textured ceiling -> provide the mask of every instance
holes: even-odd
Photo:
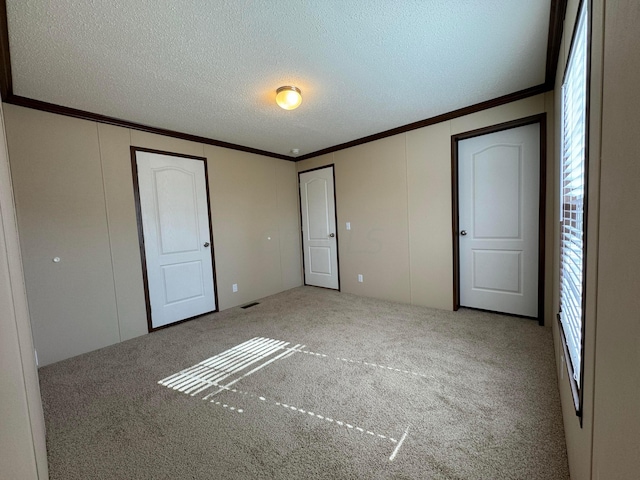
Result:
[[[544,83],[550,0],[183,0],[6,0],[14,94],[155,127],[164,128],[286,155],[295,147],[303,155]],[[283,111],[274,102],[276,87],[291,84],[301,88],[304,102],[296,111]]]

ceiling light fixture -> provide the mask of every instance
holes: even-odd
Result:
[[[286,110],[292,110],[298,107],[302,102],[301,90],[294,86],[282,86],[277,89],[276,94],[276,103],[282,108]]]

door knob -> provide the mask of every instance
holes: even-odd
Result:
[[[210,245],[210,243],[209,242],[205,242],[204,245],[204,247],[209,247]]]
[[[329,234],[329,238],[330,236],[332,238],[336,236],[334,235],[336,234],[333,233]]]
[[[463,230],[459,233],[463,236],[466,236],[467,235],[467,231],[465,230]]]

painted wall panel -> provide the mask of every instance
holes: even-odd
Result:
[[[146,311],[136,216],[130,152],[130,130],[105,124],[98,124],[98,130],[108,219],[109,239],[111,247],[120,333],[122,341],[148,333]]]
[[[115,343],[120,340],[115,303],[114,279],[111,260],[97,130],[96,123],[5,105],[5,113],[9,151],[18,217],[26,283],[35,343],[41,366]],[[60,258],[59,264],[51,261],[56,257]]]
[[[410,267],[411,279],[411,300],[413,304],[448,310],[452,309],[453,303],[452,233],[451,196],[451,162],[450,121],[442,123],[407,133],[407,162],[409,225],[409,237],[411,257]]]
[[[297,174],[295,162],[277,162],[276,167],[277,183],[276,187],[281,266],[282,274],[282,289],[285,290],[302,285],[302,257],[300,232],[301,230],[299,208],[299,198],[297,184]]]
[[[283,290],[280,248],[280,221],[278,213],[276,188],[278,183],[277,165],[281,160],[267,158],[247,153],[206,145],[205,154],[209,161],[209,180],[212,199],[212,213],[218,280],[218,293],[220,308],[224,309],[243,304]],[[232,292],[232,284],[238,284],[238,292]],[[289,245],[299,250],[299,243]]]
[[[545,99],[544,94],[534,96],[479,112],[468,115],[451,120],[451,135],[466,132],[485,127],[537,114],[545,111]]]
[[[335,153],[338,230],[341,290],[345,292],[406,303],[410,303],[409,250],[405,135],[398,135]],[[358,283],[358,274],[363,274],[364,283]],[[345,222],[351,222],[351,230],[346,231]]]
[[[130,141],[132,146],[152,149],[169,152],[204,157],[204,145],[189,141],[131,129],[129,129],[130,135]]]
[[[640,138],[640,94],[637,89],[640,78],[640,58],[637,53],[640,42],[640,4],[636,1],[606,2],[604,33],[604,65],[602,115],[600,221],[597,306],[596,358],[594,412],[593,480],[637,478],[640,471],[640,298],[640,251],[637,247],[640,236],[640,197],[638,193]]]
[[[3,113],[0,106],[0,366],[0,426],[0,471],[4,477],[28,480],[47,477],[47,465],[44,420],[39,388],[26,295],[17,228],[15,207],[5,137]]]

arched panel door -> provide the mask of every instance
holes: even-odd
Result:
[[[299,173],[304,259],[305,285],[317,286],[334,289],[339,289],[338,259],[338,252],[334,188],[334,175],[333,166]]]
[[[539,314],[539,270],[540,124],[536,123],[461,140],[458,144],[459,262],[459,280],[460,306],[489,310],[537,318]]]
[[[136,151],[137,177],[142,231],[144,242],[144,261],[146,268],[146,281],[150,323],[150,330],[216,310],[212,254],[212,245],[204,160],[142,151]]]

